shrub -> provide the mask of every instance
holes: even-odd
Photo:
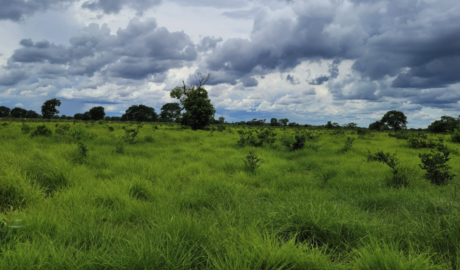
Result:
[[[349,137],[347,137],[347,141],[345,143],[344,147],[341,149],[340,150],[341,153],[345,153],[346,152],[350,149],[351,149],[351,148],[353,144],[354,139],[355,141],[354,137],[353,139]]]
[[[261,166],[264,162],[261,158],[260,160],[256,154],[252,151],[250,151],[246,158],[247,159],[242,159],[247,166],[253,171],[257,168]]]
[[[114,131],[114,128],[109,126],[108,129],[111,133],[112,132]]]
[[[282,143],[292,151],[303,149],[306,143],[306,138],[307,138],[305,134],[295,134],[294,137],[290,136],[286,136],[282,139]]]
[[[85,144],[81,141],[79,141],[78,144],[78,148],[80,156],[80,157],[85,158],[87,157],[87,154],[89,150]]]
[[[36,127],[36,129],[32,132],[31,137],[43,136],[50,137],[52,135],[52,131],[45,125],[40,125]]]
[[[460,143],[460,133],[458,129],[455,129],[453,133],[452,135],[451,133],[451,142],[458,143]]]
[[[31,131],[31,127],[23,122],[21,129],[21,130],[23,134],[27,134]]]
[[[114,153],[121,154],[125,153],[124,152],[124,146],[122,142],[118,142],[116,146],[116,150],[115,148]]]
[[[259,132],[258,130],[252,131],[248,131],[246,132],[242,130],[237,131],[240,135],[240,139],[237,143],[241,146],[249,145],[255,147],[261,147],[265,144],[273,145],[273,144],[276,140],[276,132],[275,134],[271,128]]]
[[[148,143],[153,143],[154,141],[154,140],[153,136],[149,135],[148,135],[144,137],[144,141]]]
[[[404,187],[409,185],[408,179],[406,174],[400,172],[400,170],[399,166],[400,162],[397,158],[395,152],[392,156],[390,153],[384,153],[383,151],[379,151],[375,154],[371,153],[368,149],[368,162],[375,161],[381,162],[386,164],[391,168],[393,176],[392,175],[391,184],[395,187]]]
[[[70,125],[68,124],[63,124],[65,125],[60,125],[56,128],[55,133],[59,135],[65,135],[69,132],[70,128]]]
[[[434,150],[431,150],[431,153],[425,154],[419,154],[419,156],[423,165],[419,164],[420,168],[427,171],[424,177],[431,181],[431,183],[438,185],[444,185],[456,175],[449,173],[450,168],[446,163],[450,160],[449,156],[451,152],[445,147],[441,152],[435,153]]]
[[[139,129],[143,127],[143,125],[142,124],[138,124],[136,129],[127,128],[123,129],[125,130],[125,135],[121,137],[124,141],[128,143],[133,144],[135,143],[135,139],[139,133]]]

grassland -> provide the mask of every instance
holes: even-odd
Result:
[[[162,125],[157,129],[146,123],[133,144],[124,144],[124,153],[117,153],[126,123],[107,123],[115,129],[110,132],[106,125],[71,123],[70,133],[77,129],[84,130],[81,140],[88,149],[87,157],[82,157],[77,141],[68,134],[34,138],[21,132],[21,122],[0,126],[0,238],[0,269],[291,269],[460,269],[460,201],[457,190],[460,185],[460,157],[456,153],[449,162],[456,177],[444,186],[432,185],[424,176],[417,153],[428,153],[428,149],[410,149],[406,141],[388,137],[388,133],[377,133],[374,137],[358,138],[354,130],[345,135],[332,135],[327,131],[309,143],[322,146],[316,151],[308,147],[291,152],[278,141],[274,145],[258,148],[238,146],[237,128],[221,132],[195,131]],[[397,153],[401,170],[409,183],[408,187],[396,188],[391,186],[391,169],[383,163],[367,162],[367,149]],[[253,151],[265,162],[253,172],[242,162],[249,151]],[[356,138],[349,152],[339,153],[348,136]],[[447,142],[448,148],[456,149],[460,146]],[[55,123],[45,123],[54,133]],[[289,132],[279,129],[277,138]]]

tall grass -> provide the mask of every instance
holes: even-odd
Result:
[[[145,123],[133,144],[124,144],[123,151],[116,151],[130,123],[109,123],[114,131],[108,131],[106,125],[75,123],[67,134],[55,134],[55,123],[43,123],[53,131],[52,137],[31,137],[21,131],[22,123],[13,122],[0,128],[0,234],[8,227],[9,237],[0,238],[0,269],[460,269],[460,201],[457,190],[460,185],[460,157],[455,153],[449,163],[456,177],[443,186],[432,185],[419,167],[418,153],[428,153],[430,149],[411,149],[402,141],[379,132],[373,137],[358,138],[355,132],[333,135],[326,131],[319,138],[307,140],[306,145],[320,145],[318,151],[308,147],[293,152],[278,141],[274,144],[256,148],[238,146],[239,134],[228,129],[222,132],[197,131],[166,125],[158,125],[158,130]],[[393,175],[386,164],[366,161],[367,149],[397,153],[407,185],[400,187],[389,185]],[[265,162],[255,171],[248,170],[243,160],[251,150]],[[339,153],[348,137],[356,139],[347,152]],[[83,142],[88,149],[86,157],[80,158],[78,141]],[[278,138],[294,131],[277,129]],[[20,218],[22,227],[17,229],[11,221]],[[85,130],[73,138],[72,131]],[[29,123],[32,129],[41,123]],[[459,148],[455,144],[447,143],[448,147]]]

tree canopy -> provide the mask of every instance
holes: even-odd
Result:
[[[179,103],[167,103],[162,106],[160,115],[161,121],[166,122],[177,122],[179,119],[180,121],[181,113],[181,108]]]
[[[181,110],[186,110],[182,117],[181,121],[182,125],[190,126],[193,130],[202,129],[210,124],[214,119],[214,115],[216,111],[211,103],[207,91],[203,87],[210,77],[210,74],[204,76],[198,73],[196,77],[198,84],[187,87],[183,81],[183,87],[177,87],[172,90],[170,94],[171,97],[179,99],[182,106]]]
[[[15,107],[15,108],[11,110],[11,116],[15,118],[25,118],[27,115],[27,110],[24,109],[19,107]]]
[[[11,109],[10,111],[10,108],[4,106],[0,106],[0,117],[7,117],[10,113]]]
[[[146,106],[141,104],[142,105],[134,105],[130,107],[126,110],[124,115],[122,116],[122,120],[132,121],[147,122],[152,122],[157,120],[158,116],[155,111],[154,108]]]
[[[407,118],[404,114],[404,113],[400,111],[392,110],[393,111],[389,111],[382,117],[381,122],[387,125],[395,131],[400,130],[407,128]]]
[[[59,112],[56,108],[57,106],[58,108],[61,104],[60,100],[56,99],[47,100],[42,106],[41,109],[43,118],[45,118],[49,119],[55,115],[59,113]]]
[[[101,106],[96,106],[98,107],[94,107],[89,110],[89,113],[91,120],[95,120],[96,121],[104,119],[105,113],[105,111],[103,107]]]
[[[453,131],[456,129],[460,129],[460,119],[455,119],[454,117],[446,116],[442,116],[440,120],[437,120],[432,123],[428,126],[428,130],[431,132],[438,133],[446,132],[448,130]]]

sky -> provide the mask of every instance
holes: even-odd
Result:
[[[193,85],[196,73],[211,74],[211,78],[205,87],[216,110],[216,118],[223,117],[229,122],[257,119],[285,118],[301,124],[323,125],[329,121],[344,124],[352,122],[364,127],[379,119],[389,110],[402,111],[407,117],[409,128],[424,128],[444,115],[460,116],[460,0],[448,0],[209,0],[0,0],[0,106],[19,107],[40,112],[41,105],[48,99],[57,98],[61,100],[60,112],[66,116],[84,112],[95,106],[103,106],[108,116],[120,116],[129,106],[141,104],[154,107],[158,114],[163,104],[176,101],[170,97],[170,91],[184,82]]]

